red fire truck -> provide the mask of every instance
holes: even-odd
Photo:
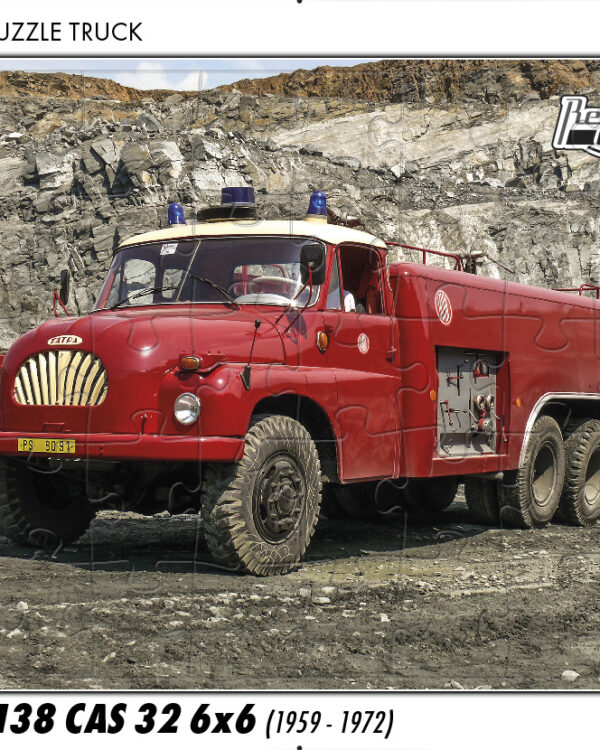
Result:
[[[389,245],[365,232],[328,222],[325,195],[313,193],[307,217],[299,221],[258,221],[251,187],[223,190],[222,205],[200,211],[197,221],[187,224],[178,203],[169,207],[169,227],[133,237],[119,246],[93,311],[81,317],[56,317],[19,338],[4,357],[0,382],[0,521],[4,533],[19,543],[60,546],[82,535],[98,508],[115,507],[141,511],[201,512],[207,545],[218,564],[260,575],[286,572],[300,561],[310,541],[320,514],[368,517],[399,503],[410,510],[437,511],[449,505],[464,480],[468,506],[479,523],[542,527],[553,518],[586,526],[600,516],[600,306],[595,299],[478,277],[460,270],[448,270],[418,263],[385,263]],[[69,295],[66,275],[57,298],[64,307]]]

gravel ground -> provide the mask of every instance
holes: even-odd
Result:
[[[15,546],[0,537],[0,687],[9,688],[509,688],[597,688],[600,684],[600,615],[597,588],[600,577],[599,526],[587,530],[553,524],[541,531],[491,529],[471,523],[465,504],[460,499],[433,521],[394,515],[371,523],[322,519],[303,565],[285,577],[261,579],[226,573],[211,566],[197,516],[144,516],[103,511],[86,536],[54,557]]]

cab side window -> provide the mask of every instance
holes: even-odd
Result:
[[[377,251],[369,247],[348,245],[341,245],[339,249],[341,268],[342,283],[344,294],[351,294],[354,302],[356,312],[370,314],[384,314],[384,309],[381,285],[381,260]]]
[[[342,310],[340,281],[337,254],[334,254],[333,263],[329,283],[326,309]]]

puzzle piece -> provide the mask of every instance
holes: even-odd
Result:
[[[48,295],[14,295],[28,284],[55,286],[41,262],[67,262],[75,276],[75,307],[83,313],[92,300],[87,288],[104,276],[112,251],[130,235],[165,224],[167,202],[182,202],[193,233],[200,204],[218,205],[224,186],[253,184],[258,192],[262,217],[251,223],[257,237],[270,234],[265,217],[283,219],[290,235],[315,189],[324,189],[336,215],[346,222],[359,215],[367,226],[370,265],[380,235],[414,247],[460,253],[461,261],[477,268],[480,279],[443,274],[455,264],[451,257],[428,255],[427,294],[410,307],[411,287],[383,274],[380,285],[391,284],[392,316],[342,311],[341,306],[300,312],[290,304],[276,316],[260,306],[244,311],[227,305],[148,312],[142,308],[92,314],[89,323],[66,321],[61,333],[84,337],[94,355],[113,360],[110,386],[125,392],[107,429],[95,405],[78,406],[78,431],[115,433],[102,450],[145,459],[133,478],[89,469],[82,475],[78,496],[100,512],[81,540],[32,553],[6,541],[0,547],[0,573],[4,578],[0,640],[7,677],[26,687],[272,688],[287,687],[561,687],[562,667],[582,670],[577,686],[594,687],[597,678],[594,531],[555,524],[534,533],[476,523],[453,479],[436,484],[435,499],[454,501],[438,513],[423,513],[427,491],[407,470],[424,457],[437,461],[438,387],[445,375],[433,353],[415,345],[425,339],[440,347],[465,348],[441,322],[433,300],[438,287],[445,290],[468,346],[509,356],[511,371],[527,370],[519,390],[498,375],[495,404],[522,403],[497,433],[500,443],[520,444],[530,431],[527,420],[540,378],[549,378],[560,394],[551,411],[563,430],[580,415],[564,391],[597,392],[589,374],[597,354],[596,314],[564,297],[562,311],[551,315],[535,296],[519,297],[508,281],[524,279],[549,286],[594,281],[598,229],[592,201],[595,162],[588,156],[555,154],[549,147],[555,107],[549,99],[513,109],[497,104],[399,104],[371,107],[327,100],[253,97],[201,91],[190,100],[126,105],[81,101],[78,116],[88,131],[66,146],[52,138],[50,106],[31,134],[37,153],[4,143],[2,185],[8,213],[19,195],[19,222],[25,223],[35,209],[46,216],[48,232],[38,238],[25,226],[1,231],[1,240],[32,260],[8,270],[1,305],[14,311],[11,336],[27,326],[20,313],[33,306],[39,319]],[[241,458],[251,414],[282,408],[287,416],[311,426],[326,479],[323,492],[328,502],[302,565],[287,576],[256,584],[254,578],[231,575],[240,569],[211,559],[198,510],[210,447],[199,441],[183,456],[185,429],[173,425],[173,399],[183,388],[201,398],[198,436],[223,436],[238,442],[229,460]],[[180,353],[209,355],[204,373],[176,374]],[[454,476],[474,472],[472,450],[466,443],[452,454]],[[420,250],[392,247],[388,259],[420,263]],[[277,433],[268,433],[260,442],[284,453]],[[505,455],[484,474],[515,468]],[[485,79],[490,98],[505,101],[504,93]],[[254,465],[243,477],[257,483],[263,467]],[[164,474],[159,463],[168,449],[173,468]],[[335,505],[336,478],[348,493]],[[324,351],[316,349],[321,330],[330,336]],[[279,480],[288,494],[293,483],[289,471]],[[109,465],[90,445],[85,456]],[[505,476],[503,493],[514,489],[514,476]],[[39,432],[25,416],[19,430]],[[249,390],[239,374],[250,363]],[[39,540],[55,531],[39,523]],[[325,416],[306,405],[317,398]],[[57,461],[55,481],[68,473]],[[235,220],[236,235],[249,223]],[[514,350],[527,349],[527,364]]]

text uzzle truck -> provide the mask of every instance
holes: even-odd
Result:
[[[16,542],[56,548],[79,537],[100,508],[201,513],[206,542],[217,565],[265,576],[290,571],[303,557],[322,510],[325,515],[367,517],[396,504],[412,510],[433,511],[448,507],[463,480],[469,509],[480,523],[541,527],[554,519],[587,526],[600,517],[600,303],[594,298],[500,281],[418,263],[385,263],[389,244],[362,231],[328,222],[325,194],[313,192],[305,220],[257,220],[252,188],[226,188],[220,206],[205,209],[188,225],[179,204],[169,206],[169,227],[130,238],[118,247],[93,311],[80,317],[56,317],[19,338],[4,356],[0,378],[0,520],[3,533]],[[67,275],[55,303],[67,303]]]

